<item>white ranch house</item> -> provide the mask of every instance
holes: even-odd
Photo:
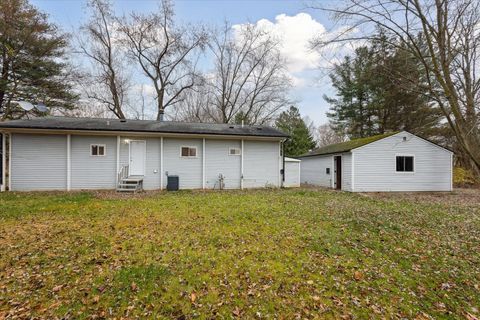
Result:
[[[271,187],[280,187],[284,184],[282,144],[288,136],[282,132],[266,126],[249,126],[222,124],[185,123],[165,121],[121,120],[81,118],[48,117],[25,120],[17,120],[0,123],[0,131],[3,135],[2,178],[2,190],[21,191],[53,190],[110,189],[135,191],[141,189],[154,190],[175,187],[176,180],[171,177],[178,176],[179,189],[233,189]],[[299,184],[299,174],[297,170],[298,183],[292,180],[291,185]]]
[[[316,149],[301,157],[301,183],[338,189],[354,192],[423,191],[452,191],[453,152],[429,141],[408,132],[403,131],[344,142]]]

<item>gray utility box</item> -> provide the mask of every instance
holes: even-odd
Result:
[[[175,175],[169,175],[167,178],[167,191],[178,191],[179,189],[179,176]]]

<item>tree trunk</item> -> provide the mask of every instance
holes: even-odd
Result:
[[[156,121],[164,121],[164,114],[165,108],[163,104],[164,96],[164,89],[160,89],[157,93],[157,104],[158,108]]]

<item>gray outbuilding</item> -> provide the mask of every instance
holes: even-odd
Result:
[[[300,157],[301,161],[301,183],[355,192],[423,191],[452,191],[453,152],[430,141],[405,131],[401,131],[329,145],[312,151]]]

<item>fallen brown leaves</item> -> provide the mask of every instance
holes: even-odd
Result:
[[[351,319],[367,317],[425,319],[452,317],[479,320],[480,217],[478,204],[470,207],[446,199],[433,203],[416,195],[379,198],[308,189],[271,191],[147,193],[132,197],[105,192],[86,194],[0,194],[0,318],[128,318],[268,318],[291,319],[336,318]],[[1,213],[6,206],[9,213]]]

